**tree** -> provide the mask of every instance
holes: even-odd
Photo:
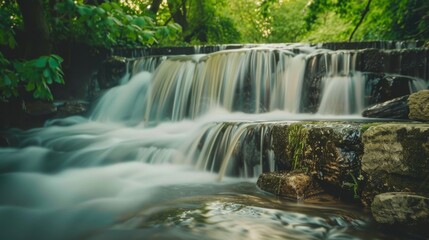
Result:
[[[237,42],[239,41],[239,33],[233,24],[231,19],[223,14],[219,10],[225,2],[224,0],[219,1],[209,0],[167,0],[170,17],[167,18],[166,22],[173,20],[182,26],[183,32],[183,38],[186,43],[201,44],[207,44],[211,43],[213,44]]]
[[[229,1],[220,8],[224,15],[229,16],[231,19],[232,23],[237,29],[240,35],[240,43],[259,43],[266,42],[271,30],[270,25],[269,15],[264,15],[261,10],[260,6],[257,1],[239,0]]]
[[[24,24],[24,35],[26,51],[25,57],[28,59],[33,59],[45,55],[51,55],[51,44],[50,33],[47,21],[46,20],[43,1],[41,0],[34,0],[30,1],[24,0],[17,0],[18,5],[21,12]]]
[[[268,42],[286,42],[291,43],[301,41],[303,37],[306,32],[305,12],[306,10],[307,0],[298,0],[289,2],[280,4],[281,3],[272,3],[271,8],[271,12],[270,14],[272,18],[271,28],[271,32],[268,38]]]
[[[52,100],[53,98],[49,85],[53,83],[64,83],[61,65],[62,57],[50,53],[57,52],[56,46],[63,41],[83,43],[91,46],[108,48],[118,46],[126,47],[147,46],[158,44],[163,41],[174,41],[180,30],[180,26],[173,23],[162,26],[157,25],[152,18],[145,15],[136,15],[132,8],[121,5],[117,2],[103,1],[85,1],[87,5],[81,0],[74,1],[70,0],[61,1],[53,0],[23,0],[9,1],[1,0],[0,5],[0,16],[2,20],[0,24],[0,92],[2,101],[19,94],[19,88],[24,88],[28,91],[33,93],[33,97]]]
[[[357,41],[368,40],[409,40],[414,39],[425,40],[429,39],[429,23],[428,18],[429,14],[429,2],[425,0],[393,0],[363,1],[331,0],[314,0],[308,7],[306,18],[308,32],[308,36],[316,41],[321,40],[318,36],[322,34],[332,33],[332,40],[353,40]],[[327,25],[320,21],[328,16],[328,19],[336,19],[337,24],[331,24]],[[343,36],[338,38],[334,36]],[[324,29],[323,33],[320,29]],[[348,34],[348,38],[344,37]]]

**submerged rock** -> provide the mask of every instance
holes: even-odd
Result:
[[[374,105],[366,109],[362,112],[362,116],[366,117],[377,118],[383,118],[404,119],[408,119],[408,115],[409,111],[407,103],[408,99],[408,95],[400,97],[378,104]]]
[[[257,183],[258,187],[265,191],[281,196],[292,198],[299,200],[303,200],[309,197],[314,196],[323,192],[316,182],[309,176],[304,173],[294,172],[287,173],[285,172],[270,172],[268,173],[262,173],[259,177]]]
[[[404,191],[429,192],[429,184],[424,184],[429,181],[429,125],[425,124],[398,124],[383,124],[370,127],[363,135],[364,153],[362,157],[362,170],[367,176],[367,182],[364,190],[362,194],[362,200],[364,204],[370,205],[376,195],[385,192],[399,192]]]
[[[408,100],[409,110],[410,108],[409,117],[410,119],[422,121],[429,121],[429,90],[423,90],[416,93],[411,94]]]
[[[402,192],[391,192],[387,193],[383,193],[375,196],[374,200],[371,206],[371,210],[375,220],[379,223],[393,225],[393,224],[414,225],[421,225],[429,223],[429,198],[412,193]]]

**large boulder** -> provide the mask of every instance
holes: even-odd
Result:
[[[394,123],[392,124],[383,124],[370,127],[364,132],[362,140],[364,147],[364,153],[362,157],[362,170],[367,177],[366,185],[362,195],[362,200],[364,204],[370,205],[376,195],[386,192],[400,192],[404,191],[425,192],[429,192],[429,162],[429,124],[414,124]]]
[[[362,112],[362,116],[366,117],[377,118],[381,118],[404,119],[408,119],[408,114],[409,112],[407,103],[408,97],[408,95],[400,97],[378,104],[374,105],[366,109]]]
[[[303,200],[310,197],[314,196],[322,192],[322,190],[314,180],[309,176],[303,173],[297,172],[292,172],[288,173],[284,172],[268,172],[260,175],[257,182],[258,187],[265,191],[281,196],[292,198],[299,200]]]
[[[425,121],[429,121],[429,90],[423,90],[416,93],[411,94],[409,98],[408,97],[409,114],[409,118],[414,120]]]
[[[383,193],[375,196],[374,200],[371,206],[371,210],[375,220],[379,223],[391,225],[398,224],[411,226],[414,225],[420,225],[429,224],[429,198],[412,193],[402,192],[390,192],[388,193]]]

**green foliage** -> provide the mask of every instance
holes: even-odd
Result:
[[[380,40],[404,40],[413,39],[424,40],[429,39],[429,21],[427,20],[429,16],[429,1],[423,0],[373,0],[362,24],[357,31],[353,40],[357,41]],[[346,35],[350,35],[353,28],[357,25],[369,0],[361,1],[333,0],[319,0],[317,1],[312,1],[308,8],[307,13],[305,18],[308,32],[303,38],[313,41],[343,41],[347,40]]]
[[[351,173],[349,173],[349,175],[351,178],[352,182],[345,182],[341,185],[344,187],[349,188],[352,190],[353,190],[354,199],[360,199],[361,184],[360,184],[364,179],[363,175],[361,173],[357,178]]]
[[[15,3],[11,3],[7,4],[5,2],[1,1],[0,2],[0,20],[1,18],[0,25],[0,45],[5,45],[12,49],[16,47],[15,34],[16,28],[22,24],[22,19],[17,10],[16,4]]]
[[[235,43],[240,41],[240,34],[236,27],[235,22],[226,14],[222,10],[226,2],[225,0],[220,0],[216,1],[212,0],[206,0],[198,1],[189,0],[187,1],[183,1],[189,4],[185,8],[181,7],[182,1],[170,1],[170,5],[173,12],[181,9],[181,13],[186,13],[186,22],[189,23],[188,26],[184,32],[185,41],[195,44],[212,44]]]
[[[429,2],[424,0],[393,0],[389,1],[373,1],[368,17],[360,29],[357,35],[358,39],[371,39],[403,40],[414,39],[425,40],[429,39],[429,23],[428,19],[429,15]]]
[[[53,83],[64,84],[63,75],[61,68],[62,58],[56,55],[44,56],[32,60],[12,63],[9,61],[0,53],[0,84],[1,100],[5,100],[9,98],[18,96],[18,88],[21,86],[25,87],[25,90],[33,93],[33,97],[37,99],[53,100],[53,97],[48,85]]]
[[[296,1],[292,1],[287,4],[272,4],[271,9],[271,32],[268,38],[268,42],[291,42],[289,43],[300,41],[302,37],[306,32],[305,12],[307,0],[298,0]]]
[[[31,60],[22,62],[18,62],[14,64],[18,75],[21,81],[25,83],[25,89],[30,92],[33,92],[33,97],[37,99],[37,98],[49,100],[53,100],[52,94],[48,86],[53,83],[64,84],[63,75],[61,68],[61,64],[63,59],[57,55],[53,54],[49,56],[42,56],[36,59]]]
[[[331,42],[348,41],[350,35],[353,29],[353,25],[348,22],[339,16],[339,14],[332,12],[327,12],[323,17],[317,19],[313,26],[311,31],[306,32],[301,36],[301,40],[307,42]]]
[[[13,72],[13,67],[9,60],[6,59],[0,51],[0,94],[1,92],[0,100],[5,100],[11,97],[19,95],[18,94],[17,88],[18,86],[18,78],[14,71]]]
[[[302,162],[304,158],[305,151],[306,145],[306,140],[308,135],[308,131],[307,130],[303,125],[299,124],[291,124],[288,129],[288,141],[287,150],[292,161],[292,170],[295,170],[302,169]]]
[[[24,86],[26,91],[33,93],[33,97],[35,98],[47,100],[53,100],[53,97],[48,85],[54,83],[64,84],[63,74],[61,67],[62,58],[56,55],[44,56],[32,60],[12,63],[8,60],[0,52],[0,91],[1,93],[0,100],[5,101],[10,98],[18,96],[19,92],[19,87]]]
[[[266,14],[262,12],[262,7],[256,1],[240,0],[233,1],[228,1],[226,5],[220,6],[222,14],[229,17],[233,23],[240,35],[240,42],[245,43],[258,43],[267,42],[267,38],[271,31],[271,16],[268,15],[271,4],[266,3],[263,7],[263,11],[266,11]]]
[[[61,40],[72,38],[75,42],[83,42],[93,46],[101,46],[109,48],[115,46],[131,47],[152,45],[167,40],[174,40],[181,31],[180,26],[174,23],[163,26],[157,26],[151,17],[145,16],[140,16],[127,14],[121,5],[113,2],[108,2],[95,6],[75,3],[73,0],[66,0],[56,5],[56,10],[60,17],[54,19],[54,35]]]

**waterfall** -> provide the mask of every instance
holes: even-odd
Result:
[[[249,46],[209,53],[203,47],[194,49],[202,54],[184,56],[148,56],[127,61],[127,71],[119,86],[109,89],[94,106],[89,118],[76,116],[48,121],[43,128],[22,131],[15,129],[7,132],[11,145],[0,149],[0,239],[125,239],[141,237],[175,239],[200,239],[211,235],[218,239],[233,236],[243,239],[250,237],[312,239],[336,236],[346,239],[353,239],[352,235],[344,235],[350,226],[356,227],[356,232],[369,229],[358,220],[347,225],[345,218],[325,216],[340,210],[330,207],[328,213],[319,206],[308,212],[294,213],[304,206],[292,207],[259,191],[255,186],[255,178],[263,172],[285,169],[289,155],[285,146],[289,140],[286,129],[291,122],[316,119],[356,119],[361,110],[369,104],[392,96],[391,91],[381,92],[372,102],[367,101],[380,86],[400,85],[407,93],[428,87],[426,81],[393,73],[375,74],[364,70],[358,56],[362,52],[322,50],[303,45],[273,45]],[[247,229],[242,227],[243,219],[249,224]]]
[[[320,105],[318,110],[318,114],[359,114],[364,109],[365,85],[366,80],[364,75],[360,72],[356,72],[356,53],[349,51],[339,51],[332,54],[325,54],[325,58],[328,63],[327,66],[329,66],[328,73],[322,80],[322,96]]]
[[[351,114],[355,119],[368,104],[366,99],[372,92],[372,85],[367,84],[369,73],[358,71],[358,51],[337,51],[319,50],[306,46],[254,46],[248,48],[218,51],[214,53],[163,57],[146,57],[135,62],[130,81],[107,92],[93,110],[90,119],[98,122],[117,123],[132,127],[152,128],[167,123],[174,124],[192,120],[196,126],[187,130],[193,136],[185,139],[174,151],[161,151],[157,148],[144,147],[139,150],[139,158],[154,159],[161,153],[160,162],[170,162],[174,161],[194,165],[196,168],[218,173],[220,177],[227,175],[246,177],[256,176],[262,172],[275,170],[273,162],[274,156],[260,147],[268,141],[265,137],[270,135],[270,130],[259,127],[251,122],[259,119],[282,120],[321,118],[331,116],[338,117]],[[305,111],[309,88],[316,88],[320,93],[317,99],[316,115],[309,116]],[[425,81],[413,79],[408,82],[410,93],[425,88]],[[323,73],[319,82],[311,82],[307,76]],[[227,122],[237,117],[238,113],[245,123],[240,124]],[[252,156],[241,157],[237,152],[252,152]],[[245,150],[241,149],[249,144],[254,148]],[[255,156],[260,156],[258,161]],[[153,162],[158,160],[147,160]]]
[[[165,56],[149,56],[147,57],[142,57],[135,60],[134,60],[132,72],[132,75],[134,75],[140,72],[145,71],[150,72],[154,72],[157,67],[168,58]]]
[[[187,118],[194,119],[212,110],[220,107],[230,111],[237,111],[249,113],[260,113],[281,110],[291,113],[298,113],[300,109],[301,96],[305,66],[305,54],[295,54],[289,50],[270,48],[253,48],[249,49],[232,50],[200,55],[170,57],[162,62],[154,72],[150,80],[132,80],[129,87],[117,87],[121,90],[115,90],[103,97],[93,114],[91,118],[97,120],[121,121],[132,116],[131,122],[135,123],[138,119],[133,117],[140,117],[140,121],[152,125],[167,121],[179,121]],[[142,75],[136,75],[133,79],[141,79]],[[129,105],[119,103],[128,101]]]
[[[188,153],[185,157],[188,163],[197,167],[195,168],[218,173],[220,180],[225,176],[237,176],[247,178],[255,177],[264,171],[272,171],[276,170],[275,163],[275,157],[270,149],[271,143],[271,128],[263,124],[249,122],[245,123],[229,122],[215,123],[206,125],[202,130],[200,130],[198,135],[193,138],[191,142],[183,146],[184,152]]]

